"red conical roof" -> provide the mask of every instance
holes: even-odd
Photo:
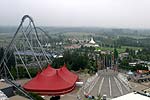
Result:
[[[66,67],[66,65],[65,65],[62,67],[58,69],[56,69],[52,68],[49,64],[48,67],[45,69],[40,73],[35,76],[37,77],[35,77],[24,85],[23,88],[28,91],[33,92],[34,92],[38,93],[42,95],[59,95],[67,93],[71,91],[75,88],[75,82],[77,81],[78,77],[78,76],[69,71]]]

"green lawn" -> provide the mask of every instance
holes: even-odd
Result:
[[[137,47],[127,46],[122,46],[121,48],[125,49],[128,48],[135,50],[139,49],[143,49],[141,47]]]
[[[117,48],[118,52],[120,53],[125,52],[126,48],[133,49],[134,50],[143,49],[139,47],[124,46],[121,46],[121,48]],[[113,51],[114,49],[115,48],[105,47],[100,47],[96,48],[96,50],[100,50],[105,51],[106,50]]]

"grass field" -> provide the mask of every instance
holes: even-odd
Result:
[[[143,49],[139,47],[124,46],[121,46],[121,48],[117,48],[117,51],[120,53],[125,52],[126,48],[133,49],[134,50]],[[96,48],[96,50],[100,50],[105,51],[106,50],[113,51],[114,49],[115,48],[107,47],[100,47]]]

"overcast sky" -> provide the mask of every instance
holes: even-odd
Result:
[[[45,26],[84,26],[89,27],[87,26],[98,27],[112,27],[139,28],[150,28],[150,0],[0,0],[0,26],[5,26],[9,25],[10,26],[19,24],[21,19],[23,15],[27,14],[31,16],[34,20],[36,24],[36,25]]]

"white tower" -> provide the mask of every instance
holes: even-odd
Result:
[[[89,43],[91,44],[95,44],[96,43],[93,38],[94,37],[92,37]]]

